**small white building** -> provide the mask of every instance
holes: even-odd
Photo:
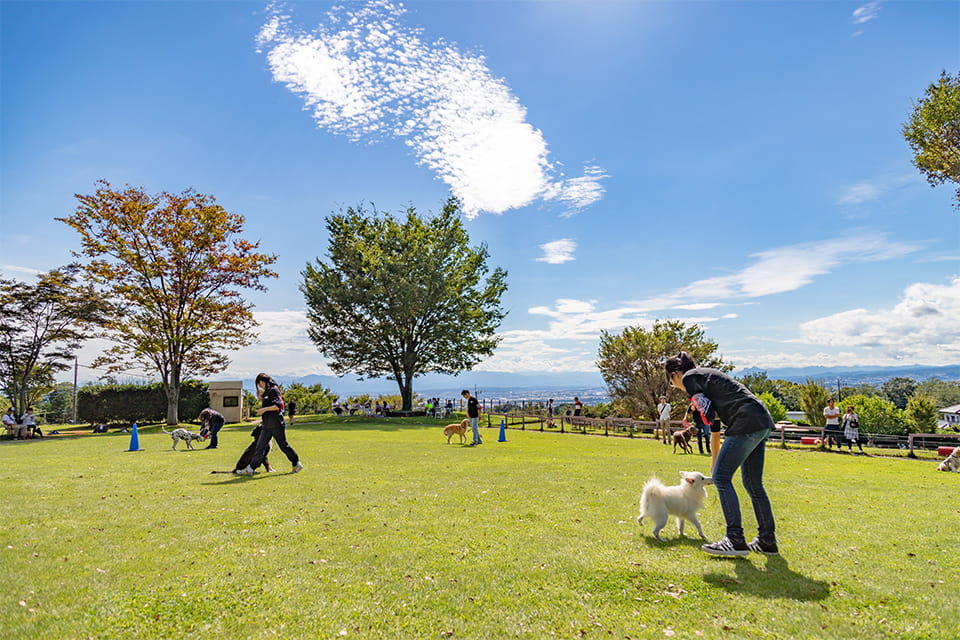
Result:
[[[208,382],[208,391],[210,399],[210,407],[223,415],[227,423],[234,423],[242,421],[243,411],[243,381],[226,381],[224,382]]]
[[[941,429],[947,429],[960,430],[960,405],[949,406],[938,410],[939,418],[937,426]]]

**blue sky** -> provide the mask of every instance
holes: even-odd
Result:
[[[80,242],[74,231],[53,219],[75,210],[75,193],[91,193],[98,178],[162,192],[194,187],[247,218],[247,236],[278,257],[279,276],[265,293],[250,293],[261,327],[261,342],[236,353],[223,378],[250,378],[263,369],[279,376],[330,372],[306,336],[300,273],[307,261],[326,255],[324,216],[348,206],[372,203],[382,211],[437,210],[451,192],[463,198],[471,240],[489,245],[491,264],[509,270],[501,347],[480,369],[496,371],[594,371],[599,333],[671,318],[701,323],[727,360],[739,367],[881,364],[954,364],[960,360],[960,215],[951,206],[951,187],[930,188],[916,170],[900,131],[914,101],[941,72],[960,69],[960,4],[952,1],[862,2],[509,1],[395,2],[2,2],[2,153],[0,274],[23,279],[66,263]],[[89,344],[80,356],[89,363],[99,346]]]

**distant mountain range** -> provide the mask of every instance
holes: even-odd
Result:
[[[421,396],[456,397],[464,387],[487,397],[522,397],[535,398],[552,394],[560,398],[576,395],[586,398],[601,398],[606,396],[606,386],[599,371],[559,373],[554,372],[522,373],[471,371],[456,376],[431,374],[415,378],[414,391]],[[893,377],[907,377],[919,382],[932,377],[950,381],[960,380],[960,365],[938,366],[911,365],[894,367],[861,366],[849,367],[803,367],[770,369],[748,368],[733,372],[736,377],[765,371],[768,378],[802,382],[809,378],[832,384],[839,378],[842,385],[871,384],[879,385]],[[354,376],[335,376],[310,375],[301,377],[277,376],[278,382],[285,385],[296,382],[309,386],[319,384],[344,396],[363,394],[397,394],[398,390],[396,383],[382,378],[361,380]]]

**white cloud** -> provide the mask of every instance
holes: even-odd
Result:
[[[37,276],[44,272],[33,268],[13,265],[0,265],[0,276],[11,277],[6,274],[14,273],[15,274],[24,274],[33,276]]]
[[[272,367],[276,371],[265,371],[275,376],[333,375],[324,358],[309,338],[307,332],[309,323],[304,310],[286,310],[282,311],[254,311],[254,317],[261,324],[257,329],[259,337],[256,343],[230,354],[231,363],[226,372],[218,377],[222,378],[231,377],[242,379],[254,378],[258,373]]]
[[[811,283],[815,277],[826,274],[844,264],[881,261],[903,256],[916,251],[916,247],[888,240],[885,234],[868,231],[854,231],[837,238],[776,248],[753,254],[754,263],[733,274],[708,278],[694,282],[664,295],[635,303],[639,307],[654,309],[682,308],[689,304],[754,298],[793,291]]]
[[[875,2],[870,2],[859,7],[852,12],[852,24],[863,24],[877,18],[880,8],[880,2],[874,1]]]
[[[841,196],[837,199],[837,204],[848,205],[856,205],[871,201],[875,201],[879,199],[883,191],[878,185],[870,183],[859,183],[846,188]]]
[[[294,26],[290,17],[280,14],[276,6],[270,6],[270,16],[257,37],[258,46],[265,51],[274,78],[302,97],[319,127],[356,141],[387,136],[405,141],[419,161],[435,172],[462,201],[469,218],[482,211],[498,213],[530,204],[539,199],[558,201],[571,208],[566,215],[597,201],[603,196],[603,169],[586,165],[583,177],[567,178],[556,175],[543,134],[526,121],[526,110],[502,79],[493,75],[482,56],[463,52],[447,41],[426,42],[420,29],[403,25],[404,7],[386,0],[374,0],[361,4],[352,4],[331,9],[325,22],[308,33]]]
[[[899,303],[892,308],[879,310],[853,309],[803,323],[800,328],[803,341],[809,344],[853,348],[863,348],[890,360],[931,364],[951,364],[960,360],[960,277],[954,277],[947,285],[916,283],[906,288]]]
[[[561,239],[540,245],[543,255],[535,260],[552,264],[561,264],[575,259],[573,254],[578,244],[574,241],[569,239]]]

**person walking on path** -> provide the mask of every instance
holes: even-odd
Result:
[[[719,370],[708,368],[698,368],[693,358],[684,351],[666,360],[665,371],[671,385],[687,393],[689,398],[701,393],[711,401],[720,419],[726,426],[726,434],[717,456],[712,473],[726,524],[726,535],[716,542],[700,547],[707,553],[720,556],[745,556],[751,551],[773,554],[778,553],[774,519],[769,499],[763,484],[764,458],[767,440],[774,428],[773,420],[764,404],[741,383]],[[739,501],[731,479],[739,467],[743,484],[751,499],[758,527],[758,536],[748,544],[745,540]]]
[[[473,440],[470,446],[481,445],[482,441],[479,429],[479,417],[480,413],[479,402],[477,398],[470,394],[469,390],[465,389],[461,393],[462,397],[467,400],[467,414],[472,432],[473,436]]]
[[[225,423],[225,419],[223,415],[211,408],[205,408],[200,412],[199,416],[202,426],[201,433],[209,434],[210,442],[206,449],[218,449],[218,433]]]
[[[854,406],[848,406],[846,412],[843,416],[842,424],[844,437],[848,446],[848,451],[852,453],[852,444],[856,443],[861,454],[864,453],[860,442],[858,417],[854,410]]]
[[[278,384],[267,373],[259,373],[255,380],[258,398],[262,401],[262,406],[257,412],[262,418],[262,424],[263,428],[256,441],[256,450],[253,458],[247,467],[237,472],[241,475],[252,475],[255,468],[260,465],[269,452],[269,443],[272,438],[291,463],[292,467],[291,473],[297,473],[303,470],[303,466],[296,451],[290,446],[286,439],[284,417],[284,405]]]

